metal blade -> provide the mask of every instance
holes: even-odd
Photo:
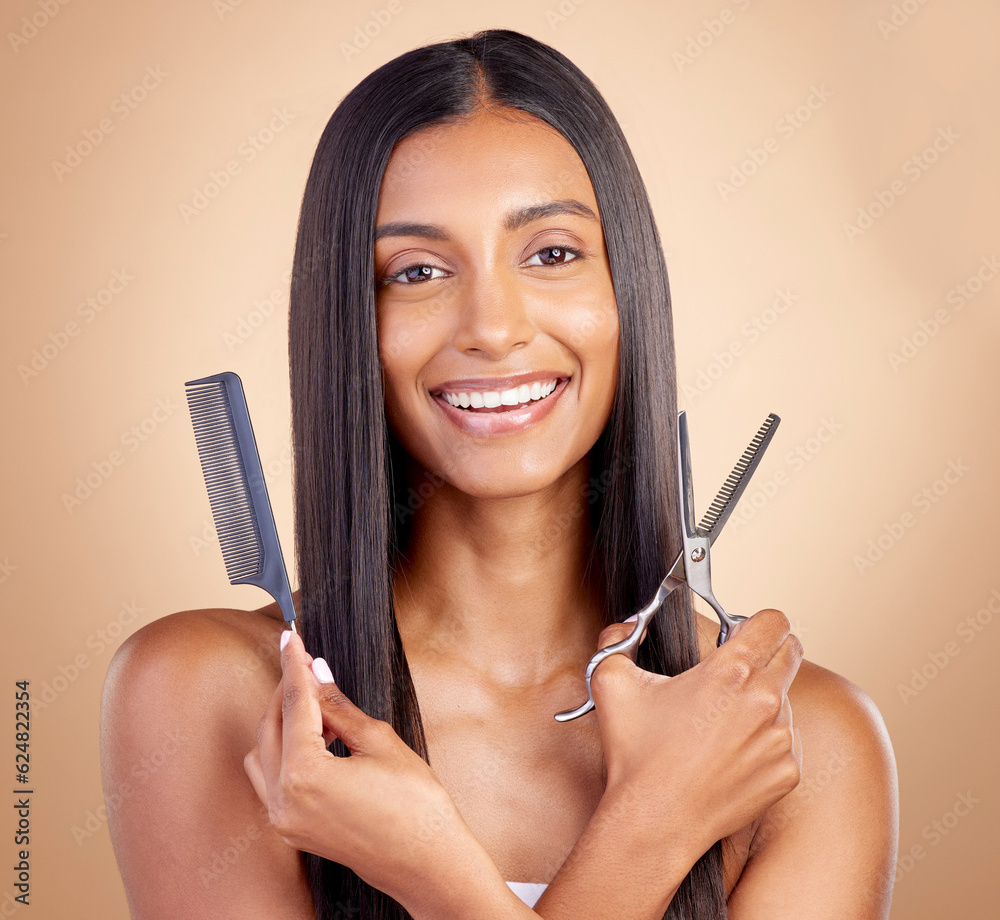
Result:
[[[748,484],[776,430],[781,418],[771,412],[764,421],[726,480],[699,524],[698,530],[700,534],[709,538],[710,544],[714,543],[737,504]]]
[[[658,594],[661,603],[670,593],[682,584],[686,584],[685,553],[682,551],[678,556],[668,574],[661,583],[658,590]]]
[[[681,524],[687,538],[696,535],[694,519],[695,515],[690,453],[686,412],[682,409],[678,414],[677,422],[678,470],[679,495],[681,504]]]

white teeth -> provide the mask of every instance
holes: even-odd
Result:
[[[477,391],[441,394],[451,406],[466,408],[493,408],[501,405],[513,406],[539,400],[551,394],[558,383],[558,379],[543,384],[537,381],[504,391]]]

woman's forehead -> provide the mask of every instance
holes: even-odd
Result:
[[[597,212],[596,201],[587,170],[574,147],[563,135],[539,118],[510,108],[497,111],[487,109],[460,121],[423,129],[397,143],[383,177],[379,201],[379,222],[399,210],[425,209],[434,205],[476,200],[519,201],[580,200]]]

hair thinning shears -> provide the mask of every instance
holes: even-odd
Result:
[[[686,584],[712,607],[721,621],[717,646],[724,643],[735,625],[747,617],[727,613],[715,597],[711,583],[710,549],[739,501],[777,428],[780,418],[773,413],[769,414],[717,494],[699,524],[695,526],[694,499],[686,415],[682,409],[677,416],[678,474],[683,548],[651,601],[639,611],[633,632],[625,639],[599,650],[591,659],[585,671],[588,700],[576,709],[555,713],[555,720],[569,721],[589,712],[595,706],[591,690],[591,678],[598,664],[613,654],[627,654],[634,663],[645,626],[673,590]]]

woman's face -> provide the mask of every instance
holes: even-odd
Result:
[[[614,399],[618,362],[618,317],[598,207],[587,171],[571,143],[544,122],[515,109],[485,109],[466,122],[426,129],[399,142],[392,154],[380,189],[375,248],[378,337],[384,375],[387,418],[392,430],[411,457],[467,494],[483,497],[524,495],[549,486],[588,453],[607,423]]]

